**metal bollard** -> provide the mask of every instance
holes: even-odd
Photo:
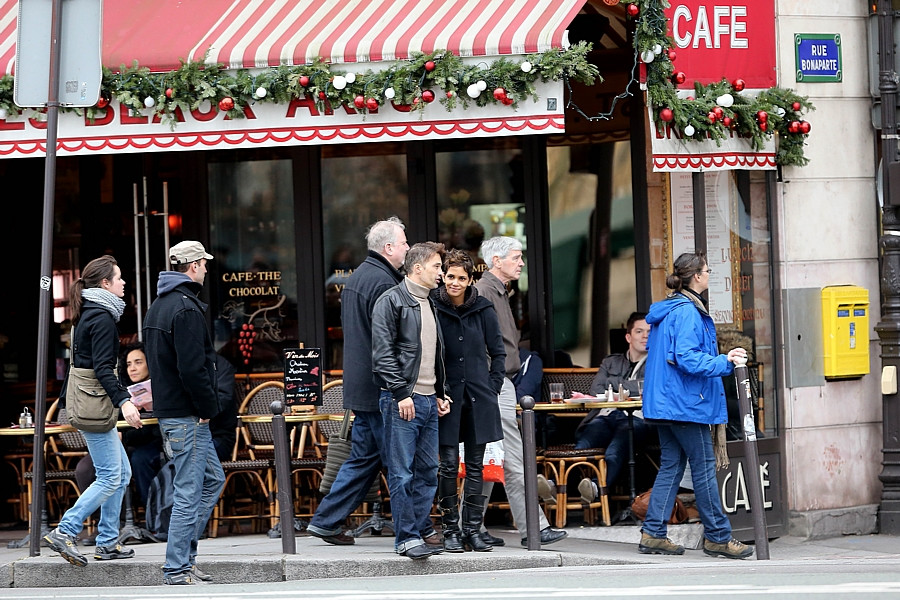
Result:
[[[275,400],[271,405],[273,416],[272,421],[277,489],[276,497],[279,508],[279,519],[283,554],[296,554],[296,543],[293,524],[294,518],[291,488],[291,473],[287,431],[283,412],[285,407],[281,400]]]
[[[535,419],[534,408],[535,402],[532,396],[526,395],[521,398],[520,403],[522,410],[523,457],[524,465],[525,493],[527,549],[531,551],[541,549],[538,511],[539,511],[539,503],[537,489],[537,483]]]
[[[759,471],[759,458],[757,444],[755,419],[753,414],[749,375],[749,371],[746,365],[746,359],[736,359],[735,363],[734,374],[736,381],[741,419],[743,424],[745,457],[748,468],[747,480],[749,489],[751,512],[753,523],[757,560],[769,560],[768,536],[763,494]]]

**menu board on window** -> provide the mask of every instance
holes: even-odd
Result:
[[[712,272],[709,281],[709,294],[710,314],[717,324],[734,323],[734,302],[732,280],[731,226],[732,182],[730,173],[726,172],[705,173],[705,186],[707,251],[708,265]],[[670,184],[672,227],[672,249],[673,259],[684,252],[695,252],[692,173],[670,173]]]
[[[284,352],[284,371],[285,405],[300,405],[317,406],[322,404],[321,348],[286,348]]]

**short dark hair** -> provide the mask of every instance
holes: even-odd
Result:
[[[647,313],[643,312],[635,311],[630,314],[626,323],[626,333],[630,333],[632,330],[637,320],[646,320]]]
[[[443,260],[444,250],[444,243],[427,241],[418,243],[412,246],[407,253],[404,262],[404,268],[406,273],[412,273],[414,264],[424,264],[427,259],[436,254]]]
[[[443,262],[443,270],[446,274],[451,267],[460,267],[464,269],[471,279],[474,272],[474,263],[470,255],[465,251],[458,249],[451,249],[445,254]]]

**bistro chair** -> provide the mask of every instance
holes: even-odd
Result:
[[[274,448],[271,422],[245,422],[240,417],[254,415],[271,415],[271,402],[284,397],[284,387],[281,381],[266,381],[253,388],[245,397],[238,410],[240,422],[231,459],[222,463],[225,474],[225,485],[210,520],[210,537],[217,537],[220,521],[230,522],[230,532],[243,521],[249,520],[259,524],[268,521],[269,528],[274,527],[278,514],[276,503],[273,456]]]
[[[609,526],[611,522],[609,503],[609,491],[607,487],[607,472],[604,448],[593,448],[576,450],[573,444],[548,447],[544,452],[543,463],[545,476],[556,482],[557,495],[555,504],[546,503],[545,508],[556,511],[556,527],[563,528],[566,524],[568,510],[583,509],[585,522],[592,525],[595,520],[595,512],[599,507],[604,525]],[[593,503],[585,503],[579,496],[574,502],[567,492],[570,482],[579,482],[581,477],[589,477],[597,480],[598,496]]]

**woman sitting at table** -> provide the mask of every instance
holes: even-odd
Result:
[[[125,282],[115,259],[108,255],[93,260],[86,265],[81,276],[70,287],[70,307],[73,313],[72,352],[72,365],[77,368],[92,369],[113,404],[121,410],[129,424],[141,428],[140,413],[130,400],[130,394],[117,380],[115,369],[119,346],[118,322],[125,308],[123,299]],[[47,544],[73,565],[86,566],[87,560],[77,549],[75,538],[83,529],[84,521],[99,508],[100,516],[94,557],[98,560],[122,559],[134,557],[134,551],[125,549],[118,543],[120,515],[125,489],[131,478],[131,469],[128,458],[115,426],[103,433],[82,431],[98,477],[63,516],[56,528],[42,538]],[[64,405],[69,382],[67,377],[60,395],[60,403]]]
[[[503,385],[506,354],[496,313],[491,302],[480,296],[472,283],[474,268],[472,259],[466,252],[453,249],[446,254],[443,266],[445,283],[431,292],[445,344],[446,376],[452,402],[449,413],[439,419],[439,451],[440,457],[438,495],[443,527],[444,549],[449,552],[462,552],[468,549],[489,552],[492,548],[480,535],[485,497],[482,493],[483,458],[487,442],[498,441],[503,437],[498,404],[498,395]],[[457,482],[459,466],[459,442],[464,443],[465,473],[462,530],[460,534]]]

